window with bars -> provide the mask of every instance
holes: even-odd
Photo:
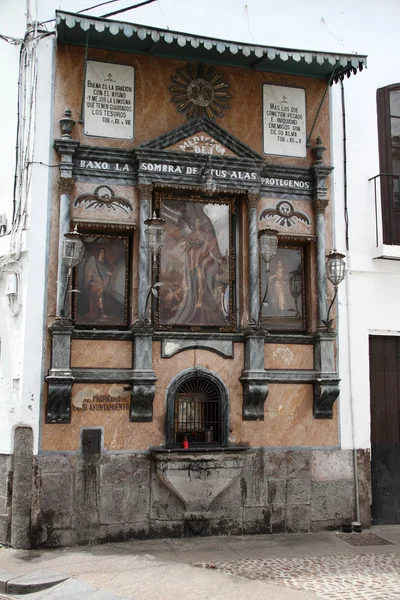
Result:
[[[227,445],[227,428],[226,424],[227,398],[226,390],[221,382],[201,373],[200,376],[186,376],[177,381],[172,387],[168,401],[169,407],[167,418],[167,446],[177,448],[188,447],[223,446]]]

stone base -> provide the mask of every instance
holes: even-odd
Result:
[[[11,472],[12,456],[8,455],[0,454],[0,544],[7,544],[10,540],[10,533],[11,521],[10,517],[11,499]]]
[[[344,522],[355,519],[355,506],[353,472],[353,452],[349,450],[289,450],[264,448],[240,453],[240,474],[207,505],[201,501],[193,508],[180,489],[167,485],[156,469],[156,459],[150,455],[106,453],[101,455],[40,454],[34,458],[34,475],[32,513],[30,528],[31,545],[35,547],[51,547],[152,538],[319,531],[340,528]],[[361,513],[363,527],[369,527],[370,481],[368,452],[360,449],[358,456]],[[1,543],[9,543],[9,491],[5,503],[2,491],[8,485],[11,457],[0,457],[0,527]],[[190,471],[192,467],[189,454],[184,461]],[[198,477],[207,475],[202,470]]]

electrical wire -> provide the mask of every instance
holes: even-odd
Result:
[[[103,15],[102,14],[102,18],[105,18],[119,14],[123,12],[126,12],[145,5],[150,4],[159,0],[146,0],[142,2],[120,10],[116,11]]]
[[[100,3],[95,5],[81,10],[76,13],[76,14],[80,14],[84,12],[89,11],[91,10],[99,7],[105,5],[120,1],[122,0],[108,0],[104,2],[102,2]]]

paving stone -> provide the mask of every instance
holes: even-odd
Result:
[[[302,558],[288,558],[246,559],[228,562],[221,561],[194,565],[213,569],[254,580],[262,580],[301,591],[313,593],[326,600],[400,600],[399,578],[400,574],[400,554],[396,553],[376,554],[337,555]]]

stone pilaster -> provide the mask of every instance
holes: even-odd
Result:
[[[247,197],[248,211],[248,229],[249,247],[248,251],[249,263],[249,313],[250,325],[258,325],[260,306],[260,291],[259,268],[258,226],[257,213],[257,208],[260,197],[259,192],[249,192]]]
[[[316,247],[318,310],[318,322],[326,321],[327,315],[327,293],[326,258],[326,222],[325,215],[328,204],[328,189],[326,181],[333,168],[323,165],[323,154],[325,149],[322,145],[322,141],[318,137],[317,146],[312,150],[316,159],[313,169],[314,195],[314,209],[316,225]],[[321,419],[332,418],[333,410],[333,405],[339,394],[339,379],[336,371],[334,354],[335,346],[335,334],[321,332],[316,334],[314,350],[314,366],[318,378],[314,385],[314,395],[313,412],[314,418]]]
[[[60,166],[59,189],[60,197],[59,230],[58,265],[57,276],[57,298],[56,313],[58,317],[63,316],[65,288],[67,284],[67,267],[63,264],[62,255],[64,236],[70,229],[71,213],[71,195],[74,186],[73,171],[73,156],[80,144],[79,141],[72,139],[70,134],[75,123],[72,119],[70,119],[70,111],[66,111],[69,115],[59,121],[63,132],[63,138],[55,140],[54,146],[60,157]]]
[[[149,253],[145,246],[145,228],[144,221],[151,217],[150,211],[153,187],[152,184],[140,184],[138,187],[139,192],[140,210],[140,228],[139,251],[138,295],[138,316],[139,322],[144,323],[147,318],[147,314],[145,314],[147,297],[149,288]]]
[[[71,335],[72,337],[73,328],[72,321],[59,319],[54,322],[50,327],[50,331],[52,336],[52,356],[51,367],[49,374],[46,378],[48,385],[48,395],[46,409],[46,423],[70,423],[71,417],[71,403],[73,378],[70,363]]]
[[[243,388],[243,395],[242,416],[243,420],[261,421],[264,420],[264,404],[268,394],[267,375],[264,366],[264,345],[265,337],[263,332],[255,329],[249,329],[245,334],[245,346],[244,369],[240,378]]]
[[[130,422],[147,422],[152,421],[153,415],[153,404],[155,393],[155,387],[156,379],[152,365],[152,346],[153,328],[137,325],[132,328],[133,340],[134,371],[132,385],[132,393],[130,409]]]

